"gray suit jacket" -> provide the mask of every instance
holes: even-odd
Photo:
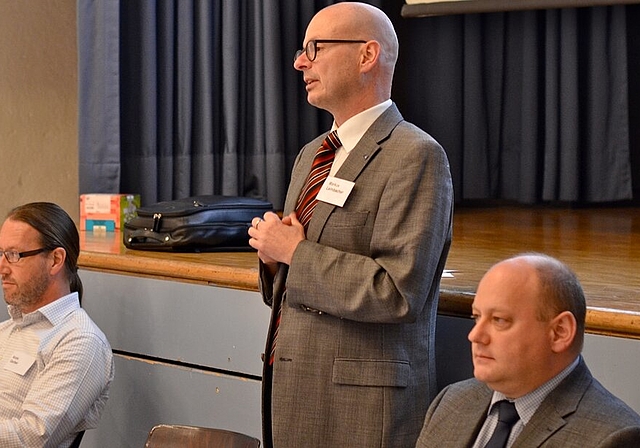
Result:
[[[555,447],[560,448],[596,448],[640,448],[640,417],[624,403],[609,392],[592,376],[582,359],[575,370],[554,390],[545,399],[514,443],[513,448]],[[488,387],[473,378],[446,387],[431,404],[416,447],[463,448],[472,446],[485,420],[492,393]]]
[[[336,176],[356,183],[343,208],[319,202],[308,227],[307,238],[297,248],[290,267],[281,266],[273,282],[262,273],[260,286],[266,303],[273,307],[272,320],[283,299],[284,303],[273,370],[265,365],[263,383],[264,441],[269,448],[273,429],[273,446],[280,448],[305,447],[406,447],[415,445],[429,401],[435,396],[436,382],[434,371],[434,332],[440,279],[451,240],[453,192],[448,162],[442,147],[426,133],[404,121],[394,104],[379,117],[352,151]],[[291,213],[308,174],[315,152],[324,138],[323,134],[303,148],[294,165],[284,213]],[[268,353],[272,331],[266,344]]]

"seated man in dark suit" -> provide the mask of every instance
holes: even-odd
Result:
[[[525,254],[498,263],[487,272],[479,284],[472,308],[475,324],[468,337],[471,342],[475,378],[453,384],[442,390],[428,410],[422,431],[416,446],[445,448],[450,447],[557,447],[561,448],[616,447],[640,447],[640,416],[608,391],[592,376],[580,354],[583,346],[586,310],[584,293],[574,273],[558,260],[542,254]]]

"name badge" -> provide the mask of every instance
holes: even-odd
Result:
[[[35,362],[36,358],[24,352],[16,351],[11,356],[7,362],[6,361],[5,369],[13,372],[23,376]]]
[[[355,184],[354,182],[330,176],[325,180],[317,196],[317,200],[341,207],[343,207]]]

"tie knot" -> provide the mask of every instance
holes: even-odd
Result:
[[[495,404],[498,406],[499,418],[498,416],[499,421],[509,425],[513,425],[519,418],[516,408],[514,403],[506,400],[502,400]]]
[[[334,131],[330,133],[325,137],[324,143],[327,147],[335,151],[342,145],[338,137],[337,132],[338,131]]]

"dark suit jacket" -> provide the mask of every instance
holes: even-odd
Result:
[[[435,396],[436,378],[434,372],[434,331],[440,280],[451,239],[453,193],[448,161],[442,147],[426,133],[405,121],[393,104],[372,125],[346,159],[336,176],[356,183],[343,208],[319,202],[308,227],[307,239],[298,246],[289,269],[281,265],[274,282],[261,275],[261,288],[265,302],[276,310],[285,298],[273,370],[266,367],[263,379],[263,414],[265,418],[265,445],[269,446],[271,428],[275,447],[406,447],[415,445],[429,401]],[[304,184],[316,151],[323,139],[323,135],[304,147],[295,163],[283,213],[291,212]]]
[[[575,370],[547,396],[514,443],[513,448],[555,447],[560,448],[586,448],[594,447],[627,448],[640,448],[640,416],[608,391],[592,376],[582,359]],[[463,448],[472,446],[485,420],[492,394],[487,386],[473,378],[446,387],[431,404],[416,447]]]

